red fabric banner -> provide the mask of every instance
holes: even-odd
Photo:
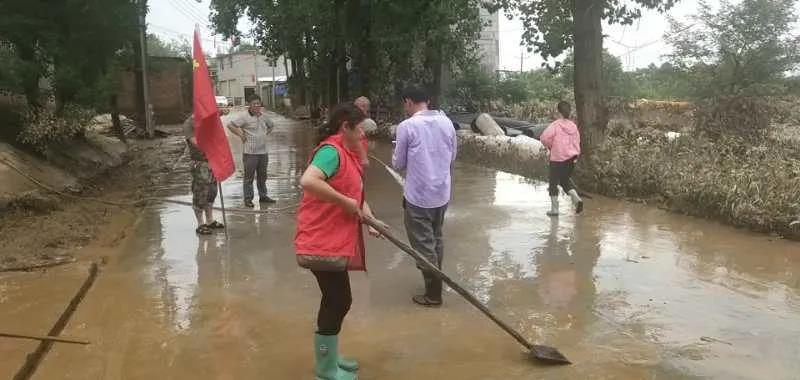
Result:
[[[207,64],[201,46],[199,32],[195,31],[194,35],[193,58],[193,114],[195,125],[195,135],[198,146],[205,154],[213,174],[217,181],[222,182],[233,174],[235,170],[235,166],[227,137],[225,133],[217,106]]]

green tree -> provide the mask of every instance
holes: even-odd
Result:
[[[800,96],[800,76],[796,75],[790,77],[786,79],[787,92],[792,95],[796,96]]]
[[[496,87],[496,96],[507,104],[518,104],[530,99],[531,95],[528,89],[528,84],[524,74],[514,74],[497,82]]]
[[[561,79],[552,70],[544,69],[534,70],[523,73],[523,77],[526,82],[528,91],[532,100],[543,101],[554,101],[563,100],[569,97],[572,87],[571,85],[564,85]]]
[[[40,104],[39,83],[42,78],[48,79],[54,90],[57,105],[60,110],[65,103],[78,99],[80,93],[89,91],[104,80],[109,68],[119,56],[120,51],[128,47],[135,38],[137,29],[137,5],[129,0],[5,0],[0,3],[0,40],[9,44],[21,64],[16,69],[25,94],[30,104],[36,105]]]
[[[685,72],[684,72],[667,61],[660,66],[652,64],[645,68],[641,68],[631,73],[627,73],[633,86],[633,98],[639,98],[665,100],[676,100],[687,99],[692,95],[691,82]]]
[[[37,106],[40,102],[40,96],[39,79],[44,76],[48,67],[48,57],[44,49],[44,42],[51,40],[56,32],[52,23],[56,18],[57,14],[55,8],[48,6],[45,1],[9,0],[0,2],[0,39],[9,45],[9,51],[15,53],[15,64],[13,68],[6,68],[6,72],[12,72],[19,77],[19,84],[30,104]]]
[[[601,82],[606,96],[629,98],[633,96],[635,89],[631,80],[631,76],[623,70],[622,63],[619,58],[604,50],[603,55],[602,78]],[[565,86],[570,88],[574,87],[575,66],[574,55],[569,53],[560,66],[560,77]]]
[[[181,57],[179,58],[191,57],[192,53],[192,48],[188,40],[184,39],[176,40],[177,39],[169,40],[160,39],[156,34],[147,34],[147,44],[148,56],[163,57]]]
[[[786,73],[797,68],[800,63],[800,35],[792,30],[797,18],[795,11],[795,0],[744,0],[736,4],[723,0],[716,11],[706,2],[701,0],[699,13],[691,18],[688,25],[671,19],[671,30],[666,37],[675,50],[671,55],[671,62],[690,76],[694,94],[697,98],[724,95],[770,95],[785,91]]]
[[[21,71],[23,64],[19,58],[17,53],[12,45],[6,42],[0,41],[0,90],[4,90],[19,93],[23,93],[24,89],[22,85],[20,69]]]
[[[461,105],[465,107],[468,112],[477,112],[487,110],[489,106],[489,102],[497,97],[497,89],[494,77],[485,71],[476,63],[454,73],[455,77],[447,91],[447,98],[454,104]]]
[[[341,0],[279,0],[267,2],[255,0],[212,0],[212,20],[220,33],[227,36],[238,34],[236,24],[239,17],[245,14],[255,25],[255,38],[262,51],[274,57],[285,55],[291,59],[293,76],[290,80],[290,90],[302,103],[319,101],[330,103],[362,94],[394,97],[402,86],[411,81],[424,82],[437,94],[441,86],[444,69],[456,66],[464,67],[478,58],[473,55],[475,41],[481,26],[478,12],[479,0],[419,0],[395,1]]]
[[[578,123],[582,133],[582,144],[586,153],[591,155],[591,148],[600,143],[604,135],[608,119],[602,83],[602,65],[603,40],[602,25],[604,20],[610,24],[629,24],[641,16],[641,9],[655,9],[662,12],[672,7],[678,0],[633,0],[629,1],[617,0],[547,0],[534,2],[527,0],[492,0],[492,7],[498,9],[503,8],[522,20],[525,30],[522,37],[526,43],[538,52],[546,60],[557,57],[572,47],[575,55],[574,88]]]

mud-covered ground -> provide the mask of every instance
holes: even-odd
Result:
[[[76,256],[101,254],[101,249],[111,248],[124,237],[141,208],[111,206],[101,203],[42,192],[41,196],[30,197],[17,201],[17,206],[0,214],[0,271],[35,269],[74,261]],[[133,140],[125,163],[82,183],[83,192],[72,195],[122,202],[134,201],[149,196],[154,184],[162,180],[182,154],[185,148],[178,125],[158,127],[163,131],[170,133],[169,137],[152,140]]]
[[[412,260],[385,240],[367,240],[367,273],[351,273],[353,304],[341,335],[342,351],[360,360],[362,380],[429,379],[495,380],[558,379],[754,379],[795,380],[800,372],[797,338],[800,334],[800,245],[795,243],[641,205],[597,196],[587,201],[585,214],[575,216],[564,197],[561,218],[548,218],[547,184],[458,160],[453,170],[453,196],[445,221],[445,271],[530,341],[556,346],[574,362],[572,366],[549,367],[530,362],[519,345],[451,290],[446,291],[444,307],[437,309],[418,308],[409,300],[423,282]],[[270,140],[269,192],[279,203],[265,207],[289,212],[228,215],[228,235],[195,236],[191,208],[158,202],[145,209],[119,245],[113,249],[98,278],[63,331],[63,335],[91,341],[89,346],[56,344],[36,371],[36,379],[307,379],[313,377],[313,334],[320,294],[312,275],[297,266],[292,243],[296,218],[290,211],[300,197],[296,176],[302,171],[315,142],[306,125],[275,116],[278,125]],[[40,273],[0,273],[0,326],[11,332],[41,333],[48,330],[86,274],[86,261]],[[404,240],[401,189],[375,161],[366,172],[366,197],[378,215]],[[0,338],[0,378],[12,378],[35,344]],[[179,200],[190,200],[187,165],[180,165],[153,190]],[[222,184],[227,207],[240,207],[242,200],[241,172]],[[391,145],[375,143],[372,150],[381,160],[389,161]]]

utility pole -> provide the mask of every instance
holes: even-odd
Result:
[[[520,57],[520,71],[519,69],[520,74],[523,73],[524,69],[524,60],[526,57],[525,51],[522,47],[520,53],[519,59]]]
[[[253,51],[254,55],[254,76],[255,88],[254,95],[260,97],[262,96],[259,85],[258,70],[258,51],[257,49]],[[245,102],[247,102],[247,99],[245,99]]]
[[[272,105],[274,110],[277,110],[276,97],[275,93],[276,85],[276,80],[275,69],[277,64],[277,60],[273,58],[272,65],[272,80],[271,95],[271,99]]]
[[[147,51],[146,28],[146,13],[147,9],[146,4],[146,0],[138,0],[140,7],[139,18],[141,53],[141,57],[143,89],[143,97],[145,117],[145,130],[148,138],[152,138],[154,135],[154,129],[152,123],[152,111],[149,94],[149,87],[147,69]]]

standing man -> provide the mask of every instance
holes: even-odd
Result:
[[[183,124],[183,131],[191,159],[190,170],[192,178],[191,188],[192,194],[192,205],[196,217],[197,223],[196,233],[200,235],[208,235],[212,233],[214,229],[223,229],[224,225],[214,220],[213,213],[213,207],[217,194],[217,183],[210,168],[206,157],[203,151],[199,149],[195,135],[194,116],[190,114]]]
[[[272,132],[274,125],[262,112],[262,103],[260,97],[254,95],[248,101],[248,111],[233,118],[228,127],[231,132],[241,138],[243,145],[243,163],[244,169],[243,192],[244,206],[254,208],[253,200],[254,196],[253,183],[254,177],[257,182],[259,197],[259,203],[276,203],[267,194],[266,182],[268,161],[267,146],[267,135]]]
[[[365,131],[366,132],[372,132],[377,129],[377,125],[374,120],[370,118],[370,101],[366,96],[361,96],[354,101],[354,105],[363,112],[366,117],[362,123],[361,147],[363,150],[358,152],[363,167],[369,166],[368,150],[369,146]]]
[[[422,87],[414,86],[404,90],[402,97],[405,111],[409,117],[399,125],[396,135],[396,145],[392,160],[395,170],[406,171],[404,191],[404,222],[409,241],[413,247],[441,270],[443,260],[444,248],[442,230],[445,215],[451,193],[451,165],[456,157],[457,143],[455,131],[451,122],[442,111],[428,110],[429,96]],[[424,269],[418,262],[417,267],[421,269],[425,285],[425,294],[414,296],[412,301],[423,306],[434,307],[442,305],[442,281],[433,273]]]

